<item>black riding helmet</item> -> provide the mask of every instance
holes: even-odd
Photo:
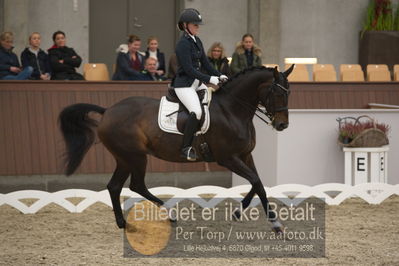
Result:
[[[180,16],[178,23],[178,26],[181,31],[183,31],[185,30],[184,25],[184,23],[191,23],[201,25],[203,24],[201,15],[200,14],[197,10],[192,8],[187,8],[189,9],[184,9]]]

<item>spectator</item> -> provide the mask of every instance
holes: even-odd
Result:
[[[158,75],[162,76],[163,75],[166,73],[165,58],[164,53],[160,52],[160,51],[158,48],[158,41],[156,37],[150,37],[148,40],[147,45],[146,58],[153,57],[156,59],[157,59],[157,71]]]
[[[229,62],[226,56],[225,55],[225,51],[223,46],[220,42],[216,42],[212,44],[212,45],[209,49],[207,55],[210,62],[215,68],[217,70],[221,73],[229,77],[231,76],[231,71],[229,66]]]
[[[29,66],[23,69],[20,66],[17,55],[12,52],[13,46],[13,33],[9,32],[3,32],[0,36],[0,79],[5,80],[24,80],[29,79],[33,71],[33,68]]]
[[[177,57],[175,53],[173,53],[170,57],[168,67],[168,73],[167,78],[173,80],[175,77],[177,72],[178,66]]]
[[[48,49],[52,73],[51,80],[84,80],[84,78],[81,74],[77,73],[75,68],[78,68],[81,64],[82,60],[80,56],[74,51],[74,49],[66,46],[66,37],[64,32],[60,31],[56,31],[52,37],[54,44],[51,48]]]
[[[246,34],[242,37],[242,41],[238,45],[232,57],[232,61],[230,66],[233,74],[239,73],[243,70],[252,66],[262,66],[261,55],[261,51],[259,47],[254,43],[254,37],[250,34]]]
[[[152,57],[148,57],[145,61],[145,68],[143,72],[142,73],[144,74],[145,78],[145,80],[158,81],[163,81],[167,78],[162,75],[159,75],[159,71],[157,71],[157,67],[158,63],[156,58]]]
[[[139,37],[135,35],[130,35],[128,41],[128,49],[127,53],[121,51],[118,53],[115,72],[113,76],[113,80],[143,80],[144,78],[141,72],[144,68],[144,56],[139,52],[141,45],[141,41]]]
[[[33,72],[30,79],[43,80],[49,80],[51,76],[50,66],[49,59],[48,55],[40,48],[41,38],[40,34],[34,31],[29,37],[29,43],[30,47],[27,47],[21,54],[21,62],[23,67],[31,66],[33,68]]]

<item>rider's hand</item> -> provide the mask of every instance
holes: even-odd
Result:
[[[228,78],[226,75],[221,75],[219,78],[220,82],[224,83],[225,82],[229,79]]]
[[[220,81],[219,78],[220,77],[215,76],[211,76],[209,83],[213,84],[214,85],[218,85]]]

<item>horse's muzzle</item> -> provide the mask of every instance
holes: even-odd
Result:
[[[274,126],[273,124],[274,128],[278,131],[281,131],[287,128],[289,124],[284,122],[274,122]]]

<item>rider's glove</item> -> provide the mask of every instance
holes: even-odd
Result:
[[[209,83],[213,84],[214,85],[218,85],[220,81],[219,78],[220,77],[215,76],[211,76]]]
[[[225,82],[229,79],[228,78],[226,75],[221,75],[219,78],[220,82],[224,83]]]

